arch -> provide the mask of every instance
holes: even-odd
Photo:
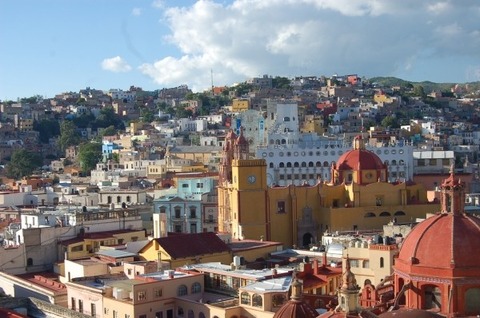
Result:
[[[257,307],[262,307],[263,305],[263,301],[262,296],[258,294],[254,294],[252,297],[252,306]]]
[[[284,162],[280,162],[279,165],[280,168],[284,168],[285,166]]]
[[[188,294],[188,290],[186,285],[180,285],[177,289],[177,296],[183,296]]]
[[[387,160],[385,160],[384,163],[387,167],[389,165],[389,161]]]
[[[423,287],[423,307],[425,307],[421,309],[436,309],[441,310],[442,306],[442,295],[441,290],[438,286],[434,285],[427,285]]]
[[[385,211],[382,212],[378,215],[381,217],[390,217],[391,215],[389,212]]]
[[[405,212],[401,211],[396,211],[394,214],[394,216],[405,216],[406,215]]]
[[[317,166],[315,167],[321,167],[322,166],[321,162],[317,161],[315,165]]]
[[[294,167],[299,167],[300,166],[298,162],[295,162],[294,165]]]
[[[308,164],[308,167],[314,167],[314,164],[311,160]]]
[[[286,163],[287,168],[291,168],[292,167],[292,163],[291,162],[287,162],[287,165]]]
[[[282,145],[285,145],[286,144],[286,140],[284,139],[282,139],[281,142]]]
[[[206,318],[205,314],[202,312],[199,313],[199,318]]]
[[[306,162],[302,162],[301,165],[301,167],[307,167],[307,163]]]
[[[367,218],[372,217],[376,217],[375,213],[371,212],[366,212],[368,213],[365,213],[364,217]]]
[[[331,165],[326,161],[324,161],[323,164],[324,167],[328,167]]]
[[[191,310],[188,310],[188,312],[187,317],[190,318],[195,318],[195,314],[194,314],[193,310],[189,309]]]
[[[270,139],[269,143],[272,145],[275,143],[273,139]]]
[[[269,168],[274,168],[274,166],[273,162],[270,162],[269,164]]]
[[[480,302],[478,301],[480,298],[480,288],[476,287],[478,288],[471,288],[466,291],[465,296],[465,313],[468,315],[476,315],[480,314]]]
[[[193,294],[196,293],[200,293],[201,291],[201,284],[197,282],[196,282],[192,284],[191,291],[192,289],[191,293]]]
[[[242,292],[241,295],[241,304],[250,305],[250,295],[246,292]]]
[[[304,234],[302,240],[302,245],[303,247],[307,247],[311,244],[313,243],[313,238],[312,234],[311,234],[307,232],[307,233]]]

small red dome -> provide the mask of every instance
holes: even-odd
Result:
[[[363,149],[355,149],[349,151],[345,153],[338,159],[337,164],[337,170],[379,170],[384,169],[384,165],[379,157],[371,151]]]
[[[306,318],[314,318],[319,315],[316,310],[306,303],[300,300],[290,300],[278,310],[272,318],[295,318],[299,317]]]
[[[395,263],[395,268],[408,274],[432,274],[432,269],[439,270],[444,270],[443,274],[447,275],[454,272],[466,277],[471,276],[478,277],[478,268],[480,268],[480,256],[477,251],[480,245],[480,219],[478,218],[458,213],[442,213],[429,218],[415,226],[405,239],[400,250],[399,256]]]

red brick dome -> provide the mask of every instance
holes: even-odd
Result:
[[[319,315],[316,310],[307,303],[302,300],[301,294],[302,288],[302,284],[295,278],[292,284],[292,295],[291,299],[276,312],[273,318],[295,318],[299,317],[306,318],[315,318]]]
[[[340,157],[337,162],[337,170],[377,170],[386,169],[381,159],[374,153],[370,151],[365,149],[363,138],[361,136],[357,136],[354,140],[354,149],[348,151],[341,156]]]
[[[409,274],[431,275],[434,268],[437,275],[442,273],[448,277],[459,276],[455,274],[460,274],[464,276],[478,276],[478,268],[480,268],[480,254],[478,254],[480,243],[480,219],[478,218],[459,213],[440,213],[418,224],[408,235],[402,245],[398,258],[395,263],[395,268]]]

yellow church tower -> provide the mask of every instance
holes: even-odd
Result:
[[[231,130],[226,137],[222,161],[220,168],[220,174],[218,192],[218,201],[219,221],[218,219],[219,232],[225,233],[229,233],[233,239],[257,239],[266,238],[267,234],[267,224],[265,215],[266,205],[267,184],[266,173],[266,163],[264,159],[248,159],[249,151],[248,142],[243,135],[243,129],[241,128],[238,138]]]

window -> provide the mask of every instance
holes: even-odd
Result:
[[[155,289],[154,290],[154,297],[157,298],[162,297],[163,291],[161,288],[157,288]]]
[[[115,310],[113,310],[112,315],[113,318],[118,318],[118,312]]]
[[[79,246],[74,246],[71,248],[71,252],[76,252],[83,251],[83,245],[77,245]]]
[[[163,318],[163,312],[161,311],[155,313],[155,318]]]
[[[242,292],[241,295],[241,304],[250,305],[250,297],[248,293],[246,292]]]
[[[278,201],[277,204],[277,213],[284,213],[286,212],[285,207],[285,201]]]
[[[78,303],[78,308],[79,306],[78,311],[81,313],[83,313],[83,300],[80,300],[79,298]]]
[[[262,307],[263,303],[263,301],[261,295],[257,294],[254,294],[252,297],[252,306],[257,307]]]
[[[27,266],[33,266],[33,259],[32,258],[28,258],[27,261]]]
[[[385,211],[382,212],[378,215],[381,217],[388,217],[392,215],[388,212],[386,211]]]
[[[119,196],[117,196],[116,201],[118,203],[122,202],[121,201],[121,197]]]
[[[94,317],[96,316],[96,305],[95,303],[91,303],[91,310],[90,308],[91,312],[91,316]]]
[[[181,209],[180,207],[176,207],[174,208],[175,218],[179,219],[177,218],[181,218]]]
[[[190,186],[186,183],[183,183],[182,186],[182,188],[187,188]]]
[[[190,207],[190,218],[196,218],[196,207]]]
[[[384,258],[382,257],[380,257],[380,268],[384,268]]]
[[[146,300],[146,291],[139,291],[137,294],[137,300]]]
[[[197,188],[203,188],[203,183],[197,183]]]
[[[201,291],[201,284],[197,282],[195,282],[192,286],[192,294],[196,293],[200,293]]]
[[[363,268],[369,268],[369,260],[363,260]]]
[[[429,165],[432,166],[436,166],[437,164],[437,160],[435,159],[430,159],[429,161]]]
[[[419,166],[425,166],[425,160],[423,159],[418,159],[417,164]]]
[[[127,202],[131,202],[131,197],[129,196],[127,196],[126,199]]]
[[[359,261],[355,259],[350,259],[350,266],[353,267],[357,267],[358,269],[359,265]]]
[[[71,310],[75,311],[76,309],[76,299],[73,297],[71,297]]]
[[[139,315],[139,318],[147,318],[147,315],[145,314],[141,314],[143,315]]]
[[[160,213],[166,213],[166,209],[163,205],[161,208],[160,206],[160,210],[159,208]]]
[[[177,294],[178,296],[182,296],[187,295],[188,291],[187,293],[187,287],[184,285],[180,285],[177,290]]]
[[[178,307],[177,314],[179,316],[183,317],[184,313],[184,311],[182,307]]]

